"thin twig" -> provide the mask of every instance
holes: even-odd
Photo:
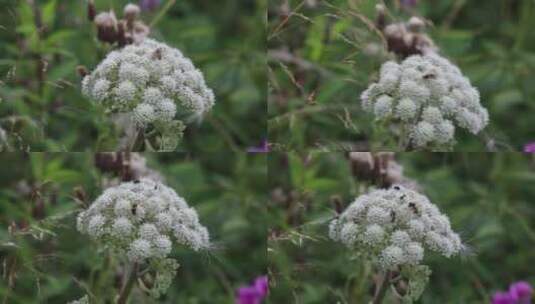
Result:
[[[230,149],[234,152],[239,152],[240,150],[236,144],[234,140],[232,135],[228,132],[227,133],[226,129],[222,123],[216,118],[211,115],[208,115],[205,119],[215,127],[216,131],[220,133],[222,137],[228,145]]]
[[[306,106],[299,109],[276,116],[268,120],[268,125],[273,129],[279,127],[282,123],[287,122],[291,120],[293,116],[300,116],[318,113],[325,112],[334,112],[347,110],[350,112],[358,111],[358,108],[354,107],[350,107],[346,105],[342,104],[335,104],[333,105],[320,105]]]
[[[280,61],[288,63],[294,64],[303,70],[307,71],[311,70],[316,71],[323,77],[325,78],[333,76],[334,74],[324,68],[304,59],[297,56],[285,50],[281,49],[274,49],[272,50],[268,50],[267,55],[268,59]]]
[[[390,271],[387,271],[384,276],[383,280],[381,284],[376,291],[376,293],[372,302],[374,304],[381,304],[383,300],[386,295],[386,291],[387,291],[390,284]]]
[[[267,41],[269,41],[273,38],[278,35],[278,34],[284,26],[288,23],[290,18],[295,15],[297,14],[297,13],[306,2],[307,1],[302,1],[302,2],[298,4],[294,10],[285,16],[283,20],[278,24],[272,32],[268,34]]]

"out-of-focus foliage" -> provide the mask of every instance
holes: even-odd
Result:
[[[112,121],[106,118],[101,108],[97,107],[80,93],[80,78],[76,72],[76,66],[83,65],[91,70],[102,60],[110,48],[96,41],[96,30],[88,20],[86,11],[87,1],[60,1],[0,0],[0,105],[0,125],[9,132],[12,149],[30,149],[34,151],[54,151],[115,150],[117,146],[117,134]],[[217,103],[210,114],[201,123],[190,125],[178,150],[214,151],[224,149],[244,150],[248,146],[257,145],[266,135],[266,117],[265,34],[264,27],[265,1],[221,1],[198,0],[194,1],[177,1],[152,29],[151,37],[180,49],[204,73],[207,83],[215,92]],[[115,1],[95,0],[97,11],[113,8],[120,17],[125,4],[132,1]],[[149,24],[161,11],[143,12],[142,18]],[[161,9],[169,1],[162,1]]]
[[[397,149],[389,139],[387,127],[373,123],[373,117],[362,110],[359,96],[369,83],[377,79],[381,63],[394,57],[385,51],[383,39],[374,24],[376,4],[384,1],[335,0],[331,1],[279,0],[269,2],[268,42],[269,82],[268,122],[270,138],[277,150],[303,150],[307,148],[330,150]],[[401,6],[398,0],[385,1],[390,21],[406,21],[411,15],[421,16],[429,21],[428,32],[440,49],[442,54],[460,67],[463,72],[480,91],[482,105],[490,111],[490,125],[478,138],[464,131],[458,132],[455,151],[483,151],[487,149],[510,150],[521,150],[523,145],[533,139],[532,117],[535,112],[535,89],[530,84],[535,73],[535,35],[529,29],[535,27],[535,4],[531,0],[508,1],[459,1],[436,0],[404,1],[418,3],[414,8]]]
[[[89,290],[92,303],[104,303],[105,297],[112,300],[117,293],[121,272],[115,267],[114,260],[107,260],[105,252],[100,251],[88,237],[76,231],[75,214],[81,209],[75,198],[80,198],[84,192],[88,202],[94,200],[103,190],[100,184],[111,176],[101,174],[93,165],[93,154],[87,153],[30,154],[8,153],[1,156],[2,171],[0,178],[0,256],[2,267],[2,278],[0,282],[0,300],[4,303],[65,303],[79,298]],[[131,295],[131,303],[234,303],[235,288],[247,284],[256,277],[266,272],[266,247],[267,215],[265,204],[267,199],[266,160],[265,155],[227,154],[208,154],[194,157],[186,154],[166,153],[152,154],[146,153],[149,167],[156,170],[166,179],[166,183],[184,197],[190,205],[198,211],[200,222],[209,229],[214,249],[206,253],[200,253],[175,245],[171,255],[181,264],[171,287],[165,296],[156,301],[136,290]]]
[[[489,303],[493,292],[507,288],[511,282],[522,280],[534,283],[535,277],[533,247],[535,243],[535,157],[516,153],[488,154],[480,153],[419,153],[397,154],[396,158],[404,168],[406,177],[415,180],[424,193],[451,219],[452,229],[460,233],[463,240],[471,249],[472,255],[449,259],[427,252],[424,261],[432,270],[429,284],[418,303]],[[373,295],[377,270],[358,259],[353,259],[347,248],[328,239],[328,223],[335,215],[335,202],[340,202],[343,209],[369,186],[360,179],[354,178],[347,159],[342,153],[317,153],[297,155],[293,154],[272,154],[268,159],[270,171],[269,186],[272,192],[270,210],[275,222],[270,222],[271,230],[268,243],[269,270],[272,277],[272,302],[277,303],[367,303]],[[390,296],[382,303],[397,303]]]

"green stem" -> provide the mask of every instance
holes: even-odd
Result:
[[[126,304],[129,296],[137,279],[138,264],[136,263],[135,262],[131,269],[127,279],[122,288],[119,295],[116,303],[119,304]]]
[[[151,28],[153,28],[167,12],[176,2],[176,0],[169,0],[158,14],[151,22],[149,26]]]
[[[402,152],[406,150],[406,129],[407,127],[405,123],[403,123],[400,128],[401,128],[398,140],[398,151]]]
[[[520,50],[524,45],[526,38],[529,33],[530,29],[530,24],[532,17],[531,18],[532,8],[532,1],[527,1],[527,0],[523,2],[523,5],[519,5],[519,23],[514,45],[514,50]]]
[[[390,275],[391,275],[390,271],[387,271],[384,276],[383,280],[380,286],[377,288],[376,293],[372,302],[374,304],[381,304],[383,300],[386,295],[386,292],[390,284]]]
[[[359,299],[362,298],[362,297],[365,292],[366,288],[365,283],[366,285],[366,281],[367,280],[363,279],[368,277],[370,272],[370,265],[367,263],[362,263],[359,275],[357,278],[362,278],[358,280],[358,281],[355,285],[354,289],[354,293],[355,299]]]

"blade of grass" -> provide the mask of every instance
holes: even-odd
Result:
[[[151,22],[149,26],[151,28],[153,28],[163,17],[176,2],[176,0],[171,0],[169,1],[168,1],[159,13],[154,18]]]

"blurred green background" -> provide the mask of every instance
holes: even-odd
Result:
[[[113,151],[117,149],[116,136],[112,123],[104,116],[102,109],[95,107],[91,101],[80,94],[80,78],[76,72],[77,65],[84,65],[91,70],[102,60],[109,49],[96,41],[96,30],[88,20],[86,11],[87,1],[31,0],[0,0],[0,126],[9,132],[10,146],[17,150],[48,151]],[[200,0],[178,0],[152,30],[151,36],[181,50],[203,72],[208,85],[215,91],[216,105],[202,123],[189,125],[178,151],[216,151],[222,149],[237,151],[259,144],[266,136],[265,16],[266,0],[228,0],[222,1]],[[114,8],[120,18],[125,4],[133,1],[95,0],[98,12]],[[160,8],[154,12],[144,12],[141,17],[149,24],[168,0],[162,0]],[[36,26],[36,16],[42,20],[43,26],[38,30]]]
[[[117,291],[113,280],[117,268],[104,266],[105,256],[88,237],[76,231],[76,213],[81,210],[75,199],[82,189],[90,203],[103,191],[101,185],[104,180],[112,178],[110,174],[102,174],[94,166],[94,155],[90,153],[73,153],[31,154],[9,153],[0,155],[1,172],[0,177],[0,260],[2,277],[0,281],[0,303],[65,303],[79,298],[86,293],[86,288],[101,296],[90,303],[114,303],[106,300],[102,296],[113,297]],[[200,253],[175,245],[171,256],[177,260],[181,265],[171,287],[165,296],[156,301],[142,294],[138,289],[132,292],[130,303],[234,303],[235,288],[247,284],[258,276],[266,273],[267,188],[266,156],[240,153],[192,155],[176,153],[147,153],[148,167],[158,171],[165,179],[167,185],[171,187],[198,211],[201,224],[208,228],[215,248],[208,253]],[[91,279],[102,277],[101,285],[91,285]]]
[[[516,153],[436,153],[414,152],[397,154],[396,159],[404,168],[405,176],[416,181],[427,196],[450,218],[452,227],[472,250],[473,256],[445,258],[426,251],[424,261],[432,270],[430,281],[419,303],[490,303],[490,299],[495,291],[507,289],[510,283],[521,280],[535,284],[535,256],[533,252],[535,243],[535,156]],[[328,223],[335,215],[333,200],[341,201],[344,209],[364,190],[365,182],[352,176],[348,160],[343,153],[327,153],[291,154],[273,153],[268,159],[270,173],[269,186],[271,193],[270,212],[273,218],[268,244],[268,256],[272,287],[271,301],[275,303],[369,303],[374,292],[373,277],[375,272],[362,261],[352,260],[349,251],[342,244],[331,241],[328,237]],[[389,297],[382,303],[399,303]]]
[[[535,140],[532,117],[535,113],[535,88],[532,84],[535,73],[535,33],[531,30],[535,25],[535,3],[531,0],[500,1],[432,0],[406,1],[402,0],[376,1],[344,0],[321,1],[317,0],[277,0],[269,2],[268,39],[269,93],[268,110],[270,139],[277,150],[303,150],[309,148],[321,150],[374,150],[397,149],[385,139],[385,134],[374,125],[372,115],[362,112],[359,95],[377,76],[380,65],[393,57],[386,53],[380,37],[373,25],[376,3],[385,3],[390,21],[404,21],[414,15],[427,19],[431,25],[427,30],[445,56],[456,63],[481,93],[481,103],[490,111],[490,124],[478,138],[458,129],[456,151],[486,151],[488,146],[497,150],[521,150],[524,144]],[[400,2],[416,2],[415,7],[401,6]]]

